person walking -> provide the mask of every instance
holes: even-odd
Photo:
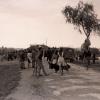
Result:
[[[63,49],[60,49],[58,55],[59,55],[58,60],[59,70],[61,74],[62,76],[63,74],[63,67],[67,65],[64,64],[66,64],[63,56]]]
[[[38,74],[38,63],[37,65],[38,61],[37,63],[37,57],[38,51],[35,47],[32,51],[32,65],[33,71],[33,75],[37,76]]]
[[[28,68],[31,67],[32,59],[32,54],[30,50],[27,54],[28,66]]]
[[[92,56],[93,61],[93,65],[94,63],[95,65],[96,55],[94,52]]]
[[[25,62],[24,64],[25,60],[25,52],[24,51],[20,51],[19,58],[20,67],[21,69],[25,69]]]
[[[43,48],[41,47],[39,47],[39,49],[36,59],[37,57],[37,62],[38,72],[38,76],[41,76],[41,69],[46,77],[47,75],[47,74],[44,67],[42,62],[43,52]]]
[[[86,49],[88,50],[85,50],[83,54],[84,56],[84,62],[86,63],[87,71],[90,64],[91,53],[90,49]]]
[[[54,69],[55,71],[55,73],[57,73],[59,69],[59,66],[57,64],[58,56],[58,52],[59,51],[55,50],[52,56],[52,62],[51,69]]]
[[[34,48],[32,51],[32,68],[36,67],[35,66],[36,60],[36,50]]]

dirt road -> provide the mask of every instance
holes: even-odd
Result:
[[[26,69],[22,71],[21,76],[21,81],[19,82],[19,86],[4,100],[100,100],[100,73],[95,71],[91,69],[90,68],[87,72],[85,68],[84,68],[74,64],[71,64],[71,68],[69,72],[67,72],[65,71],[63,76],[59,76],[61,75],[58,73],[57,74],[50,70],[49,71],[49,76],[41,76],[41,77],[37,79],[38,78],[33,77],[32,69]]]

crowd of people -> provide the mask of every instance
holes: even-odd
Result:
[[[91,63],[91,59],[92,61],[92,63],[95,64],[96,56],[96,54],[92,52],[90,48],[88,49],[84,49],[84,44],[81,51],[82,52],[77,53],[73,52],[76,51],[71,49],[72,48],[51,48],[44,46],[39,45],[35,47],[30,47],[26,49],[10,52],[4,53],[4,57],[2,54],[0,58],[2,61],[2,57],[5,60],[12,61],[16,59],[16,60],[19,59],[20,68],[23,69],[24,69],[32,67],[33,69],[33,74],[36,76],[41,76],[41,70],[43,71],[44,75],[48,75],[48,72],[46,71],[46,67],[50,68],[48,69],[53,69],[55,73],[60,72],[62,76],[63,74],[63,70],[64,70],[68,71],[70,67],[69,63],[68,65],[68,60],[70,63],[72,58],[75,61],[83,61],[81,62],[88,64],[86,65],[90,65]],[[47,66],[43,63],[45,63],[49,66]],[[26,63],[27,61],[27,65]]]
[[[52,50],[49,48],[44,48],[40,46],[41,47],[30,49],[20,51],[19,55],[20,67],[21,69],[25,69],[25,61],[29,62],[28,63],[28,68],[31,67],[33,68],[33,74],[36,76],[41,76],[41,71],[43,72],[46,77],[48,74],[46,71],[46,66],[45,68],[43,62],[45,59],[45,61],[48,65],[49,69],[54,69],[56,74],[58,71],[62,74],[60,75],[63,75],[63,71],[64,69],[68,71],[68,70],[70,67],[67,63],[65,59],[63,54],[64,52],[62,48],[58,49],[58,50],[56,49]]]
[[[64,70],[68,71],[70,67],[70,66],[67,62],[64,52],[64,49],[62,48],[55,49],[43,47],[41,46],[39,46],[35,48],[30,48],[23,50],[20,51],[19,54],[20,67],[21,69],[25,69],[26,68],[25,65],[26,60],[28,64],[27,63],[28,68],[32,67],[33,69],[33,74],[36,76],[41,76],[41,70],[43,71],[44,75],[48,76],[47,75],[49,74],[46,72],[46,70],[43,63],[47,63],[49,68],[50,69],[54,69],[55,73],[60,72],[62,76],[63,74],[63,70]],[[79,54],[79,59],[83,61],[84,64],[85,62],[88,66],[90,64],[91,56],[94,64],[95,62],[96,57],[95,53],[92,54],[90,50],[91,49],[87,49],[86,51],[85,49],[83,53],[82,51],[80,56]]]
[[[0,61],[6,60],[11,61],[16,60],[14,59],[18,60],[19,59],[20,64],[20,68],[23,69],[29,68],[32,67],[33,69],[33,71],[34,75],[39,76],[41,75],[41,69],[45,75],[49,75],[48,74],[46,71],[45,66],[49,68],[50,69],[54,69],[55,73],[60,72],[62,74],[63,74],[63,70],[69,70],[70,66],[68,63],[68,62],[75,61],[82,61],[83,65],[84,64],[90,65],[91,63],[91,59],[92,61],[92,63],[95,64],[96,56],[95,52],[91,52],[91,48],[85,49],[83,49],[87,47],[82,46],[82,50],[81,51],[77,53],[74,49],[69,48],[65,49],[67,48],[50,48],[46,46],[43,46],[39,45],[35,47],[30,47],[26,49],[10,52],[7,52],[0,56]],[[43,63],[45,63],[49,66],[47,66]],[[27,65],[26,63],[27,61]]]

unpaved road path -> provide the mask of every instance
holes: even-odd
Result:
[[[32,69],[26,69],[22,71],[21,75],[21,79],[19,83],[19,86],[4,100],[100,100],[100,73],[91,69],[90,68],[87,72],[85,68],[84,68],[74,64],[71,64],[71,68],[69,72],[64,72],[64,74],[62,77],[58,72],[57,74],[50,70],[49,71],[49,76],[42,76],[39,78],[33,77]]]

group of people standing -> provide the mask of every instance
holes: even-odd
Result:
[[[40,76],[40,71],[43,70],[43,72],[46,76],[47,75],[43,66],[42,61],[43,51],[41,47],[37,48],[36,50],[36,48],[31,50],[31,49],[25,51],[25,50],[20,51],[19,57],[20,67],[22,69],[26,69],[25,64],[27,60],[28,65],[27,63],[28,68],[31,67],[32,67],[35,74],[37,74],[37,72]],[[38,67],[37,68],[37,66],[38,66]]]
[[[66,66],[66,63],[64,57],[63,49],[56,50],[55,48],[55,50],[51,50],[46,48],[46,49],[42,47],[37,47],[39,48],[35,48],[27,51],[21,51],[20,54],[19,59],[20,57],[20,67],[21,69],[25,69],[25,61],[29,62],[28,63],[28,69],[31,65],[33,69],[33,74],[36,76],[41,76],[41,71],[43,72],[46,77],[48,74],[46,71],[46,67],[48,66],[44,67],[43,62],[44,59],[48,64],[49,66],[49,69],[55,69],[56,74],[59,70],[61,73],[62,74],[63,73],[62,66]]]
[[[64,53],[63,49],[59,49],[58,52],[56,49],[52,56],[51,63],[50,61],[51,69],[53,69],[54,67],[56,74],[59,70],[62,76],[63,75],[63,71],[64,69],[68,71],[68,65],[64,57]]]

